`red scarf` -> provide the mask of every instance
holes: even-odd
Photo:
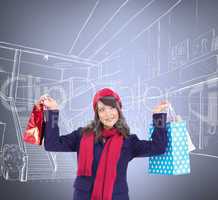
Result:
[[[120,153],[123,142],[123,137],[115,127],[109,130],[105,129],[102,130],[102,136],[107,139],[103,150],[101,156],[98,166],[95,180],[92,195],[90,200],[112,200],[113,186],[116,178],[117,170],[116,172],[117,167],[117,163],[120,156]],[[94,150],[94,140],[95,134],[96,133],[92,132],[88,135],[84,133],[80,143],[80,147],[78,163],[78,169],[77,176],[92,176],[92,166]]]

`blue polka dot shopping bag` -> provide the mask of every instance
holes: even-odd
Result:
[[[180,119],[181,120],[176,120],[175,117],[170,119],[170,122],[167,122],[166,126],[167,132],[168,141],[165,153],[160,155],[149,157],[148,169],[148,173],[150,174],[171,175],[176,175],[189,174],[190,172],[190,161],[189,152],[190,148],[189,143],[189,137],[187,129],[186,122]],[[151,125],[148,132],[149,134],[149,139],[151,139],[151,137],[154,127]]]

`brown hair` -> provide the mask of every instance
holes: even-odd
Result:
[[[125,139],[130,133],[130,129],[128,125],[120,107],[120,105],[115,99],[113,96],[105,96],[100,99],[100,101],[106,105],[110,106],[117,109],[119,114],[119,118],[114,127],[118,129],[118,130],[124,137]],[[98,106],[96,106],[94,120],[91,121],[88,125],[83,128],[83,132],[86,134],[88,134],[92,131],[96,132],[95,133],[95,142],[97,142],[100,138],[101,140],[101,130],[103,127],[103,125],[100,120],[98,114]]]

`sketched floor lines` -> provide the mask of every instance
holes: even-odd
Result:
[[[196,153],[191,152],[190,154],[195,155],[201,156],[204,157],[214,158],[217,159],[218,157],[218,156],[208,154]]]

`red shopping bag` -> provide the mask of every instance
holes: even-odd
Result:
[[[38,106],[34,105],[33,108],[33,109],[30,115],[27,126],[24,133],[23,134],[23,139],[26,143],[35,144],[41,145],[42,144],[43,134],[42,130],[43,120],[43,105],[41,104]]]

